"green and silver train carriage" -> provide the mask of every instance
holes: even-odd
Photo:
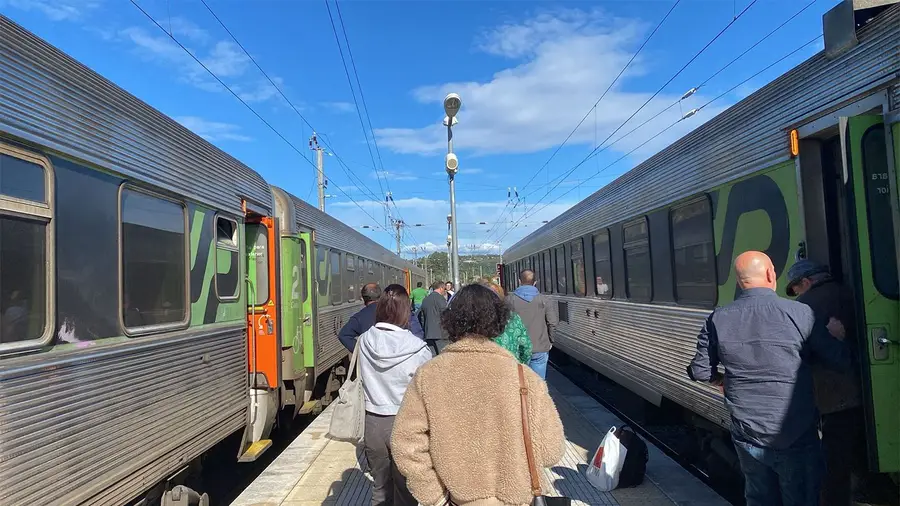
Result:
[[[788,268],[800,257],[822,261],[855,292],[860,347],[870,468],[884,473],[900,472],[900,313],[897,248],[900,207],[897,164],[900,159],[900,5],[855,12],[854,2],[843,2],[826,16],[825,49],[610,183],[504,252],[504,284],[515,289],[517,271],[535,269],[541,290],[555,299],[560,315],[556,347],[658,405],[666,398],[703,417],[722,437],[730,422],[719,390],[687,379],[684,369],[694,354],[697,334],[710,308],[733,301],[738,289],[731,268],[734,258],[745,250],[763,250],[772,258],[784,288]]]
[[[425,273],[359,233],[269,184],[257,173],[0,14],[0,504],[117,505],[141,500],[153,505],[211,449],[233,435],[244,442],[233,451],[250,461],[264,451],[273,425],[305,410],[316,410],[319,398],[327,398],[347,353],[335,345],[338,325],[360,305],[356,292],[363,281],[404,283]]]

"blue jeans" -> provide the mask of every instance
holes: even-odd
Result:
[[[529,367],[543,379],[546,379],[547,365],[548,364],[549,352],[539,352],[537,353],[533,353],[529,364]]]
[[[819,441],[807,445],[785,449],[777,449],[760,447],[733,439],[745,482],[745,492],[746,506],[805,506],[818,505],[824,471],[824,458]]]

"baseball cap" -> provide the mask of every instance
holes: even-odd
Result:
[[[810,277],[817,274],[829,272],[828,267],[813,260],[800,260],[792,265],[788,271],[788,283],[785,290],[786,294],[792,297],[796,295],[794,288],[802,279]]]

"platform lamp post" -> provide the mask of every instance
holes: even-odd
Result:
[[[456,116],[461,107],[461,99],[457,93],[449,93],[443,101],[445,116],[443,123],[447,128],[448,138],[448,150],[445,160],[445,167],[448,175],[449,183],[451,223],[451,235],[450,256],[452,260],[452,275],[454,286],[458,289],[460,285],[458,249],[458,238],[455,195],[455,176],[458,171],[458,157],[453,153],[452,132],[452,127],[458,123]]]
[[[452,240],[452,236],[448,234],[447,238],[448,256],[448,277],[452,277],[453,267],[452,256],[450,255]],[[458,289],[458,285],[453,284],[455,288]]]

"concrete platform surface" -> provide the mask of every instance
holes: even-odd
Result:
[[[567,447],[563,460],[552,468],[544,470],[542,478],[545,493],[549,495],[564,495],[572,498],[575,506],[728,506],[727,502],[657,448],[648,444],[650,457],[645,482],[639,487],[601,492],[592,487],[584,476],[587,464],[609,427],[623,423],[591,397],[552,368],[548,372],[548,384],[565,427]],[[232,502],[232,506],[349,506],[370,504],[372,479],[363,471],[366,467],[361,451],[352,444],[329,440],[327,435],[331,414],[330,406],[320,414],[263,473]]]

